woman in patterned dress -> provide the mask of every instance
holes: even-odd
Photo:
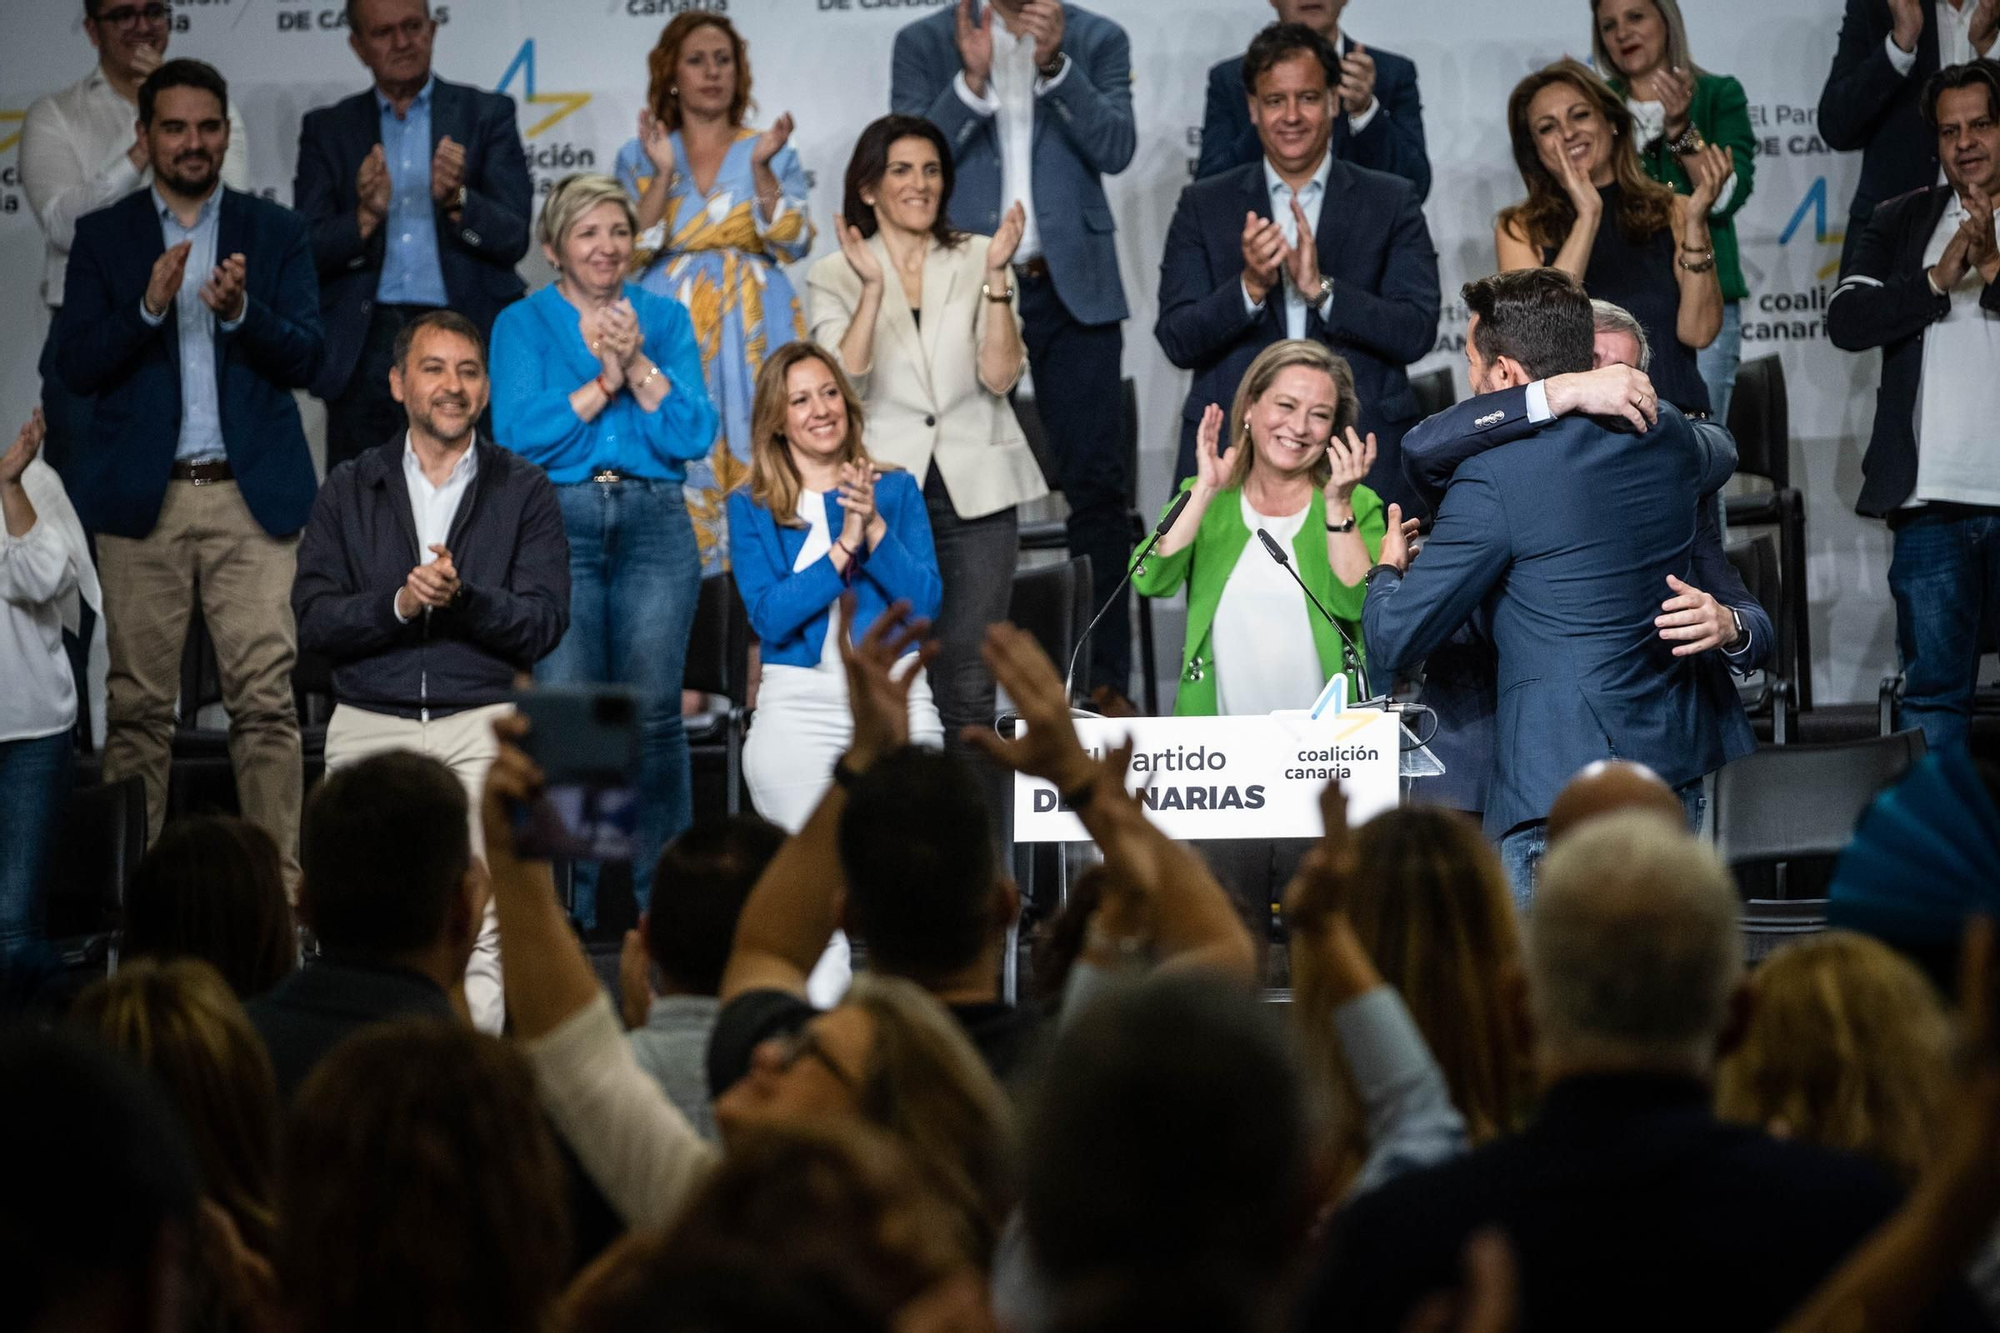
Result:
[[[647,107],[639,117],[639,134],[618,153],[615,174],[636,200],[642,233],[634,256],[639,287],[679,300],[690,312],[720,425],[708,457],[689,465],[685,493],[707,574],[725,566],[727,549],[724,496],[748,477],[753,389],[767,354],[805,334],[803,307],[781,266],[804,258],[815,236],[807,211],[807,181],[795,151],[787,146],[793,119],[785,113],[762,133],[743,124],[752,89],[746,42],[721,14],[692,11],[670,21],[650,54]]]

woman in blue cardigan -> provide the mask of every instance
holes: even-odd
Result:
[[[846,678],[839,654],[837,600],[851,586],[858,602],[850,633],[857,639],[889,603],[907,599],[917,617],[935,619],[943,591],[923,494],[910,473],[874,463],[863,446],[863,406],[845,375],[819,345],[796,341],[771,354],[756,383],[749,484],[728,497],[729,556],[750,621],[763,646],[758,705],[743,754],[746,780],[759,813],[792,832],[803,826],[829,783],[835,762],[851,740]],[[941,746],[944,730],[927,681],[919,678],[909,698],[910,740],[919,744]],[[914,644],[904,659],[907,669],[920,670]]]
[[[644,911],[659,850],[691,822],[691,777],[681,713],[682,675],[699,592],[700,558],[682,490],[686,462],[707,454],[718,420],[708,395],[690,317],[680,303],[626,283],[637,221],[625,190],[608,175],[572,175],[558,184],[542,209],[539,227],[545,255],[557,270],[556,282],[503,310],[492,331],[493,415],[498,442],[544,467],[555,486],[570,547],[571,621],[563,640],[535,669],[540,683],[626,683],[642,696],[641,800],[633,872],[635,896]],[[576,867],[575,912],[585,928],[595,924],[595,865]]]

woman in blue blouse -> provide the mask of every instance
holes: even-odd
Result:
[[[830,781],[834,764],[852,739],[846,679],[839,653],[837,600],[851,586],[858,603],[850,633],[857,639],[889,603],[907,599],[917,617],[935,618],[941,599],[941,582],[924,499],[911,473],[873,463],[863,446],[863,407],[854,389],[826,351],[809,342],[794,342],[773,353],[758,375],[752,421],[752,457],[749,484],[728,499],[729,558],[752,625],[763,645],[758,705],[744,753],[745,777],[759,813],[792,832],[802,827]],[[914,682],[909,699],[910,739],[917,744],[942,745],[943,728],[926,678]],[[908,670],[922,670],[914,644],[904,660]]]
[[[699,590],[700,560],[682,492],[686,462],[704,455],[717,428],[689,315],[678,302],[625,283],[638,227],[626,191],[611,176],[584,173],[561,180],[543,207],[539,227],[545,255],[558,271],[555,282],[505,309],[494,325],[492,354],[493,410],[497,441],[543,466],[555,484],[571,551],[571,620],[566,636],[535,671],[542,683],[624,683],[642,696],[641,809],[633,870],[635,895],[644,910],[659,849],[691,821],[690,773],[680,708],[683,668]],[[575,884],[576,916],[585,927],[595,924],[595,866],[578,866]]]

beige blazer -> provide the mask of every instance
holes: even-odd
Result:
[[[1019,318],[1015,308],[984,299],[981,289],[988,237],[970,235],[956,249],[932,245],[924,267],[920,328],[879,234],[868,241],[886,277],[872,345],[872,364],[863,375],[844,365],[866,405],[866,446],[875,457],[907,469],[921,484],[933,459],[960,518],[980,518],[1047,494],[1046,483],[1005,394],[991,393],[978,379],[977,351],[988,317]],[[838,249],[813,264],[807,278],[813,339],[837,358],[861,295],[861,282]]]

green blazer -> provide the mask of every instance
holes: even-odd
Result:
[[[1724,300],[1743,300],[1749,293],[1742,272],[1733,219],[1752,193],[1757,142],[1748,117],[1746,94],[1739,81],[1730,76],[1698,72],[1689,108],[1690,120],[1708,143],[1733,150],[1735,177],[1731,195],[1711,211],[1710,230]],[[1669,151],[1663,138],[1641,148],[1641,164],[1648,176],[1684,195],[1692,193],[1692,183],[1678,157]],[[1622,100],[1631,96],[1624,80],[1615,78],[1609,84]]]
[[[1150,555],[1134,574],[1134,587],[1143,596],[1166,597],[1188,584],[1188,618],[1174,714],[1178,716],[1212,716],[1218,712],[1216,675],[1218,664],[1210,633],[1223,591],[1240,557],[1267,559],[1260,546],[1252,548],[1252,532],[1243,523],[1239,487],[1221,490],[1207,508],[1193,543],[1170,556]],[[1330,568],[1326,546],[1324,494],[1315,488],[1305,522],[1293,542],[1293,565],[1306,585],[1333,614],[1367,660],[1360,621],[1366,587],[1341,583]],[[1386,526],[1384,502],[1364,484],[1353,491],[1352,508],[1371,561],[1378,557]],[[1343,665],[1340,634],[1309,606],[1305,607],[1321,666],[1329,678]],[[1179,489],[1191,490],[1195,479],[1189,478]],[[1358,689],[1359,682],[1350,679],[1350,690]]]

